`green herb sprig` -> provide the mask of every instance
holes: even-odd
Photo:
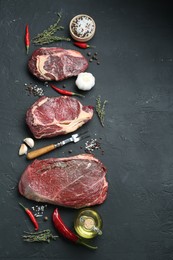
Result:
[[[46,230],[45,230],[37,232],[32,233],[30,232],[25,232],[23,233],[27,234],[22,236],[24,241],[29,242],[45,242],[50,243],[51,240],[57,240],[55,239],[59,236],[56,236],[52,235],[51,231],[48,229]]]
[[[40,33],[32,39],[32,43],[35,45],[41,45],[48,44],[53,42],[64,41],[70,41],[71,39],[67,37],[62,36],[62,37],[54,35],[56,32],[64,29],[64,27],[59,25],[60,19],[61,21],[62,14],[60,13],[58,13],[58,20],[52,25],[51,25],[41,33]]]
[[[104,127],[105,110],[106,103],[109,101],[105,100],[104,100],[102,104],[101,99],[101,98],[99,95],[96,99],[96,111],[98,116],[100,120],[101,125]]]

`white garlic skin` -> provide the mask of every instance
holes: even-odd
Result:
[[[80,90],[87,91],[94,87],[95,83],[95,78],[91,73],[87,72],[83,72],[78,74],[75,84],[76,82],[76,85]]]
[[[22,141],[26,144],[31,148],[35,147],[34,146],[34,140],[31,138],[28,137],[26,138]]]
[[[28,149],[26,145],[25,144],[21,144],[19,151],[19,155],[22,155],[27,154]]]

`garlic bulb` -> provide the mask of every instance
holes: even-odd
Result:
[[[19,151],[19,155],[22,155],[27,154],[28,149],[26,145],[25,144],[21,144]]]
[[[76,83],[76,85],[80,90],[87,91],[91,89],[93,86],[94,88],[95,82],[95,78],[91,73],[87,72],[81,72],[83,73],[79,73],[75,83]]]
[[[31,148],[35,147],[34,146],[34,140],[33,139],[28,137],[29,138],[26,138],[22,141],[29,146]]]

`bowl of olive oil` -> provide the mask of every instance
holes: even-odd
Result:
[[[88,239],[90,239],[98,235],[102,235],[102,226],[103,224],[101,216],[95,211],[89,208],[85,209],[80,210],[74,222],[74,226],[75,230],[79,236]]]

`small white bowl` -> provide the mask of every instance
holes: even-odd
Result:
[[[77,41],[80,42],[86,42],[90,40],[94,35],[96,30],[96,25],[94,19],[89,16],[85,14],[81,14],[76,16],[70,21],[69,27],[70,33],[72,38]]]

